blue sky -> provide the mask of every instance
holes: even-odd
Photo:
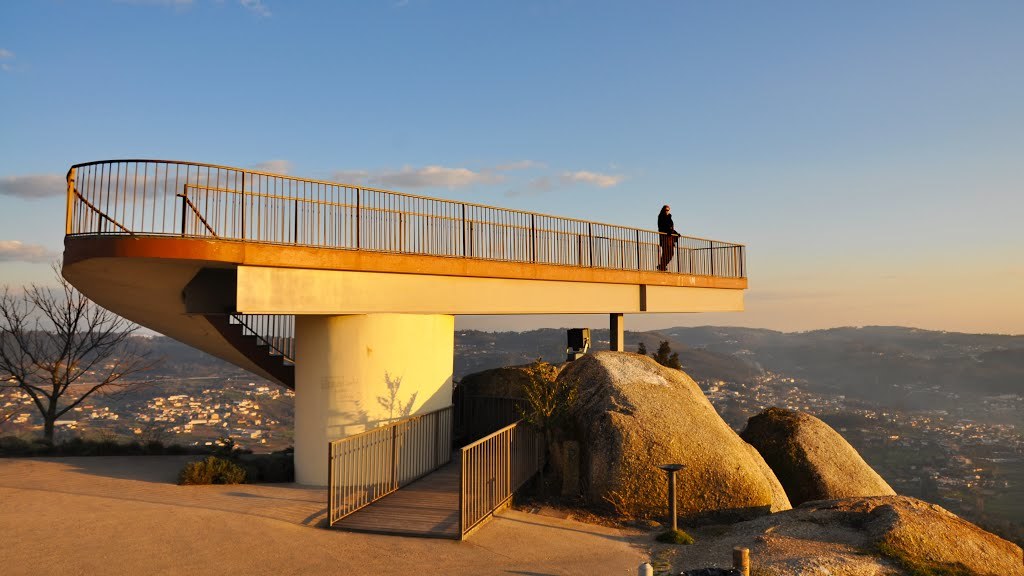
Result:
[[[61,251],[64,208],[60,178],[72,163],[111,158],[151,157],[283,170],[299,176],[357,181],[404,191],[652,229],[659,206],[670,202],[681,233],[748,244],[750,280],[746,313],[629,318],[630,329],[713,323],[799,330],[845,325],[890,324],[975,332],[1024,333],[1024,35],[1024,2],[789,2],[310,2],[271,0],[145,0],[52,2],[4,1],[0,12],[0,280],[13,285],[47,280],[46,262]],[[603,324],[603,318],[460,319],[460,327],[493,328]]]

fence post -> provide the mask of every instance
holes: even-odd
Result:
[[[328,489],[327,493],[328,499],[328,522],[329,526],[333,525],[334,519],[334,466],[333,462],[334,458],[332,445],[329,441],[328,446]]]
[[[640,231],[638,228],[636,231],[636,242],[637,264],[637,271],[642,270],[641,246],[640,237]]]
[[[240,239],[244,241],[245,240],[246,224],[245,180],[245,173],[244,170],[241,174],[240,196],[241,194],[241,217],[240,215],[241,230]]]
[[[183,238],[186,234],[186,222],[187,200],[187,183],[185,185],[182,196],[182,214],[181,235]]]
[[[392,428],[391,447],[391,489],[397,489],[397,454],[398,450],[397,441],[397,432],[398,426],[393,424]]]
[[[69,235],[72,233],[73,223],[74,199],[75,190],[76,168],[70,168],[67,178],[67,195],[66,230],[66,234]]]
[[[594,266],[594,245],[592,227],[592,223],[588,223],[589,250],[589,266],[592,267]]]
[[[710,271],[710,276],[715,276],[714,255],[713,243],[710,239],[708,242],[709,246],[708,251],[709,249]]]
[[[355,233],[356,249],[360,249],[361,245],[361,224],[360,220],[361,198],[361,189],[356,187],[356,203],[355,226],[356,229]]]
[[[530,215],[531,223],[531,261],[536,263],[536,238],[535,215],[533,214]]]
[[[441,421],[440,412],[434,416],[434,452],[433,467],[436,471],[440,464],[439,450],[440,452],[440,423]]]

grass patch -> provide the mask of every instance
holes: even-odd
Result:
[[[658,542],[681,545],[691,545],[695,542],[693,538],[684,531],[679,529],[673,530],[671,529],[658,535],[656,539]]]

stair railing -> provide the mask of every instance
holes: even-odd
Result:
[[[295,339],[294,335],[295,319],[294,315],[273,315],[229,314],[229,323],[241,325],[243,336],[254,336],[259,344],[267,346],[272,355],[280,355],[286,362],[295,363]]]

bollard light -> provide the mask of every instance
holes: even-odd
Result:
[[[668,474],[669,489],[669,506],[671,521],[671,529],[674,533],[678,530],[677,523],[676,481],[676,473],[686,467],[682,464],[666,464],[657,466]]]

